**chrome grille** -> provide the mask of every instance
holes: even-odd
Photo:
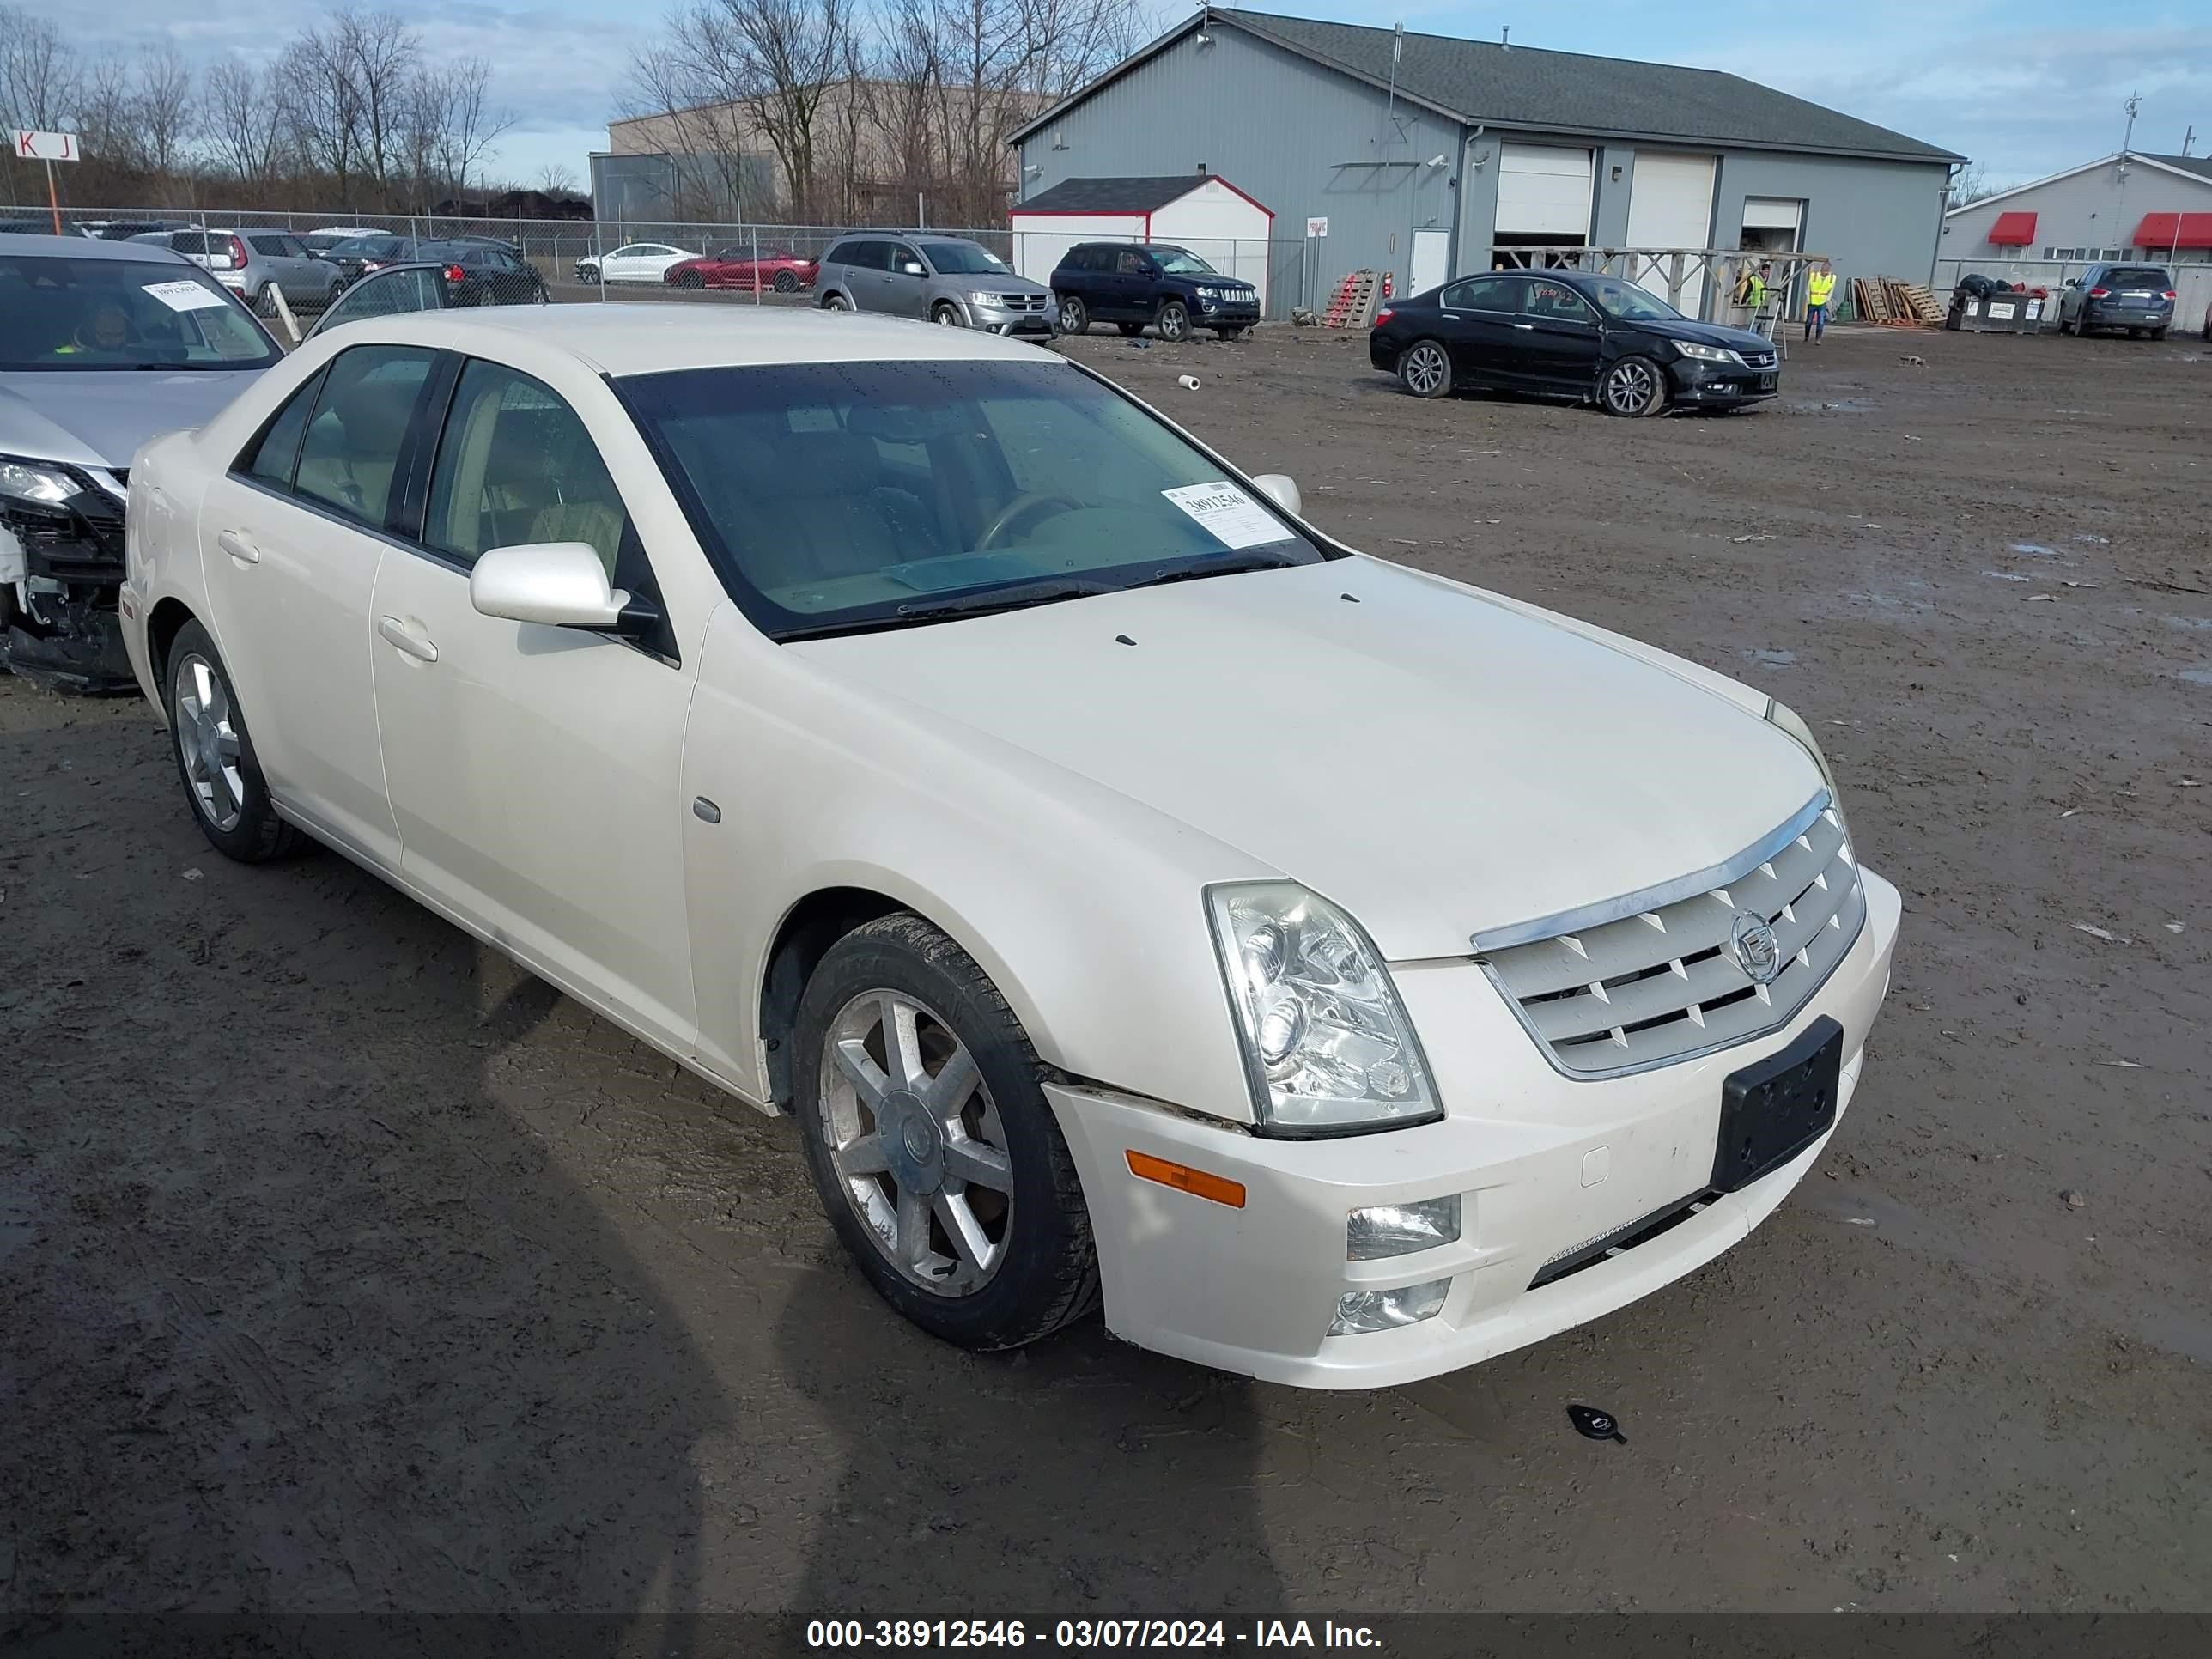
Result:
[[[1763,351],[1753,349],[1739,353],[1749,367],[1759,369],[1774,368],[1778,361],[1777,354],[1771,349]]]
[[[1012,312],[1042,313],[1048,309],[1050,295],[1009,294],[997,296],[997,302],[1005,309]]]
[[[1571,1077],[1595,1078],[1638,1070],[1708,1053],[1780,1027],[1804,1006],[1855,942],[1866,914],[1863,886],[1842,819],[1824,794],[1760,843],[1699,878],[1686,896],[1680,885],[1592,908],[1537,938],[1524,929],[1505,930],[1511,941],[1489,946],[1476,938],[1477,957],[1556,1067]],[[1735,917],[1748,910],[1773,927],[1784,966],[1770,985],[1757,985],[1736,960],[1730,944]]]

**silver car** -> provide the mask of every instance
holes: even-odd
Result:
[[[921,233],[858,232],[840,239],[822,258],[817,282],[817,302],[823,309],[875,312],[1012,335],[1051,336],[1054,328],[1054,299],[1048,288],[1016,275],[999,257],[973,240]]]
[[[124,514],[130,463],[142,444],[168,431],[202,425],[283,354],[268,332],[213,276],[177,253],[137,242],[24,235],[0,240],[0,666],[50,687],[82,691],[128,691],[134,684],[118,628],[118,587],[125,573]]]
[[[264,315],[274,307],[269,291],[272,283],[280,288],[286,301],[295,309],[319,309],[331,302],[346,285],[338,265],[316,253],[299,237],[285,231],[250,228],[194,228],[154,234],[132,240],[166,246],[212,272],[219,282]]]

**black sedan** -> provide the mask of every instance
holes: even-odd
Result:
[[[1779,385],[1774,343],[1758,333],[1691,320],[1648,291],[1616,277],[1570,271],[1502,271],[1464,278],[1382,308],[1370,337],[1370,361],[1376,368],[1396,374],[1407,391],[1428,398],[1469,387],[1571,395],[1622,417],[1655,416],[1672,407],[1734,408],[1773,398]]]
[[[345,282],[349,284],[374,271],[414,258],[412,239],[389,234],[368,234],[339,240],[325,249],[319,256],[337,265]]]
[[[414,260],[442,264],[447,283],[455,289],[455,305],[540,303],[550,301],[550,292],[537,269],[505,245],[483,240],[417,243],[413,255]]]

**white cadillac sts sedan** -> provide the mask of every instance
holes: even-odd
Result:
[[[1259,1378],[1322,1388],[1393,1384],[1479,1362],[1643,1297],[1741,1240],[1805,1175],[1852,1097],[1899,925],[1897,890],[1860,865],[1827,763],[1797,715],[1720,675],[1510,599],[1352,552],[1305,523],[1288,478],[1247,476],[1099,376],[1048,352],[976,333],[809,313],[555,306],[371,319],[308,343],[204,428],[151,443],[131,467],[124,625],[137,677],[172,731],[186,805],[216,848],[252,862],[313,840],[336,848],[748,1103],[793,1115],[835,1229],[886,1301],[929,1332],[978,1349],[1023,1344],[1088,1314],[1131,1341]]]

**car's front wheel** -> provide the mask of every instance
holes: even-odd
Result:
[[[577,273],[580,283],[587,285],[599,285],[602,280],[600,268],[595,264],[587,264],[579,266]]]
[[[966,326],[966,319],[957,306],[948,302],[939,302],[932,311],[931,320],[940,326],[958,328]]]
[[[676,285],[685,289],[702,289],[706,284],[703,273],[695,270],[680,272],[676,278]]]
[[[1090,318],[1085,303],[1079,295],[1067,294],[1060,296],[1059,302],[1059,331],[1064,335],[1081,335],[1088,330]]]
[[[1664,410],[1667,401],[1666,374],[1653,361],[1638,356],[1619,359],[1606,373],[1601,386],[1601,402],[1607,413],[1621,417],[1639,417],[1655,415]]]
[[[801,284],[794,272],[787,270],[779,271],[774,276],[773,286],[775,291],[781,294],[790,294],[797,291]]]
[[[812,974],[799,1009],[795,1111],[810,1170],[839,1237],[873,1287],[898,1311],[931,1334],[971,1349],[1007,1349],[1044,1337],[1087,1314],[1099,1299],[1096,1251],[1076,1168],[1041,1087],[1042,1066],[1013,1012],[975,963],[951,939],[920,917],[901,913],[866,924],[831,946]]]
[[[1418,397],[1432,399],[1447,395],[1453,387],[1453,373],[1449,356],[1441,343],[1433,340],[1419,340],[1407,349],[1401,356],[1397,366],[1398,375],[1406,390]]]
[[[173,748],[185,790],[202,831],[220,853],[242,862],[262,862],[285,855],[302,844],[301,833],[276,815],[269,796],[244,716],[212,639],[199,622],[186,623],[172,642],[166,665],[167,699]]]
[[[1157,314],[1157,325],[1162,340],[1171,343],[1178,343],[1188,337],[1191,331],[1190,316],[1187,306],[1180,300],[1170,299],[1161,305]]]

